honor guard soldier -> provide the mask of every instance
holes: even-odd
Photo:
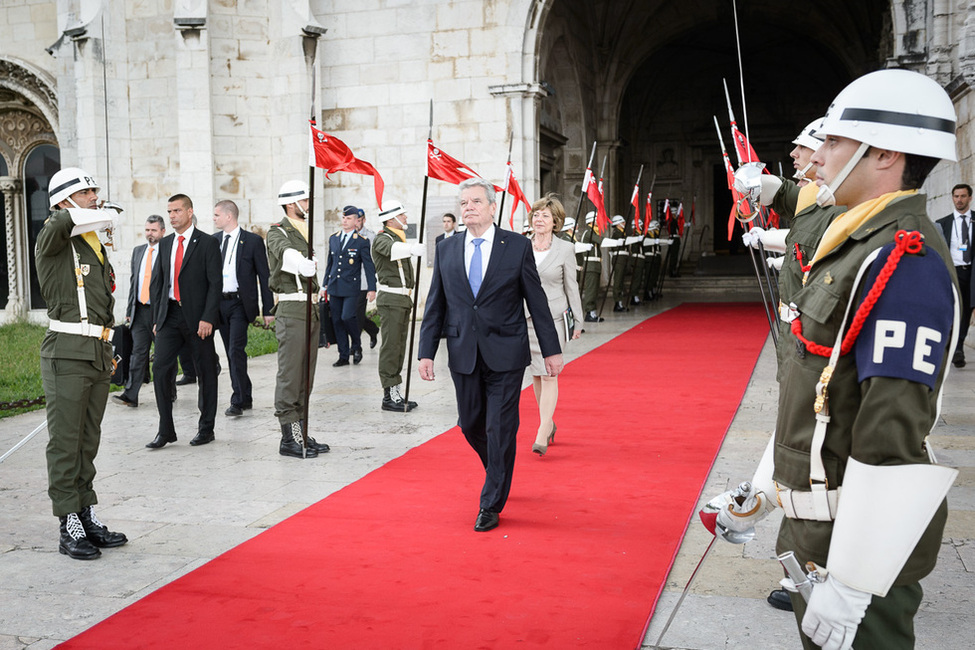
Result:
[[[378,366],[378,371],[384,394],[381,406],[382,410],[405,412],[418,407],[415,401],[406,402],[400,390],[403,379],[401,374],[406,353],[415,278],[411,256],[421,256],[425,250],[421,244],[407,244],[405,234],[407,215],[402,203],[387,200],[385,209],[378,214],[383,230],[374,238],[371,249],[376,271],[376,283],[377,291],[376,306],[380,317],[381,339]]]
[[[630,295],[630,304],[637,306],[641,304],[641,296],[644,290],[645,277],[646,273],[646,257],[644,253],[643,243],[644,237],[638,230],[634,230],[633,234],[627,237],[625,241],[630,253],[632,273],[631,282],[629,289]]]
[[[48,309],[49,327],[40,348],[41,374],[46,401],[47,426],[50,436],[46,451],[50,495],[54,515],[60,519],[59,552],[75,559],[90,560],[101,556],[100,548],[121,546],[128,541],[124,534],[109,531],[94,514],[93,506],[98,501],[92,484],[96,473],[94,462],[100,443],[101,423],[108,397],[113,366],[112,345],[115,272],[95,231],[112,228],[111,213],[97,209],[99,186],[89,174],[78,168],[64,168],[52,176],[49,186],[51,214],[37,235],[36,264],[39,286]]]
[[[596,217],[596,211],[589,211],[585,218],[585,224],[577,238],[578,243],[590,246],[589,250],[581,253],[581,258],[577,260],[585,277],[581,278],[579,283],[582,288],[582,304],[585,322],[600,322],[604,320],[598,316],[596,309],[602,271],[602,262],[600,246],[603,241],[603,237],[595,231]]]
[[[309,197],[308,184],[293,179],[282,185],[278,194],[278,204],[282,206],[286,218],[271,225],[267,237],[268,260],[270,269],[269,287],[277,296],[277,302],[274,309],[278,367],[275,392],[275,414],[280,424],[282,436],[278,451],[281,455],[299,458],[316,456],[329,451],[329,445],[315,441],[311,436],[307,437],[308,446],[303,449],[303,432],[307,425],[303,418],[306,396],[311,394],[312,385],[305,386],[304,357],[309,354],[310,372],[309,381],[313,381],[317,363],[317,344],[306,350],[306,334],[307,292],[310,287],[314,304],[318,302],[317,264],[314,259],[309,259],[306,217]],[[318,308],[314,305],[311,312],[313,320],[318,321]],[[319,331],[316,325],[312,332]]]
[[[623,301],[625,296],[624,287],[624,279],[627,269],[629,257],[629,252],[625,246],[625,219],[620,215],[616,215],[612,218],[610,230],[602,240],[602,249],[619,249],[611,250],[610,254],[613,260],[611,264],[612,279],[611,277],[614,305],[614,312],[628,311]]]
[[[574,232],[576,224],[575,219],[571,217],[567,217],[563,226],[557,235],[559,238],[571,243],[575,243]]]
[[[804,648],[910,648],[914,647],[914,618],[923,596],[919,581],[935,568],[947,517],[946,495],[958,472],[936,464],[928,435],[938,421],[943,380],[958,338],[959,295],[947,244],[926,212],[926,197],[917,190],[940,159],[955,160],[955,113],[951,99],[938,83],[913,71],[886,69],[863,76],[846,87],[830,105],[821,127],[826,140],[810,159],[817,167],[817,203],[848,206],[829,224],[804,274],[804,284],[793,297],[796,313],[791,325],[775,431],[746,495],[723,494],[705,507],[713,513],[717,535],[753,533],[754,524],[777,505],[785,510],[777,541],[777,553],[793,551],[800,564],[792,583],[806,595],[791,594]],[[816,569],[811,580],[801,572],[807,561]]]
[[[659,237],[661,223],[656,219],[651,219],[647,227],[646,235],[642,243],[645,257],[645,283],[644,300],[652,300],[656,298],[656,293],[662,271],[661,243]]]

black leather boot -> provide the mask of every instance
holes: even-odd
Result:
[[[117,547],[125,544],[128,542],[126,535],[116,532],[112,532],[95,516],[92,505],[79,512],[78,515],[88,540],[95,546],[101,548],[108,548]]]
[[[602,322],[605,320],[599,316],[595,310],[591,310],[585,314],[584,321],[587,322]]]
[[[305,448],[303,453],[301,426],[299,422],[281,424],[282,436],[279,448],[280,455],[288,456],[298,458],[310,458],[317,457],[318,453],[315,449],[309,446]]]
[[[330,452],[330,446],[325,443],[319,443],[312,437],[308,435],[307,442],[307,447],[314,450],[320,454]],[[305,430],[305,420],[299,420],[300,424],[301,430]]]
[[[95,559],[101,556],[101,552],[86,537],[84,528],[77,513],[73,513],[60,517],[60,529],[59,552],[74,559],[87,560]]]
[[[623,312],[627,311],[627,309],[622,301],[617,301],[614,305],[613,311],[616,312]]]
[[[398,412],[407,412],[417,408],[418,404],[413,401],[406,402],[399,390],[399,385],[395,385],[384,389],[384,397],[382,403],[382,410]]]

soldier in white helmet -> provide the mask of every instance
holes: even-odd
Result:
[[[49,186],[51,214],[38,234],[35,253],[39,286],[48,309],[49,327],[40,349],[42,382],[45,394],[49,440],[46,451],[50,495],[54,515],[60,519],[59,552],[75,559],[90,560],[101,556],[99,548],[116,547],[128,542],[124,534],[109,531],[95,516],[92,506],[98,501],[92,484],[96,473],[94,462],[99,447],[101,426],[113,370],[112,339],[115,273],[96,232],[112,227],[112,214],[98,209],[98,185],[90,175],[78,168],[64,168],[52,176]]]
[[[305,385],[304,358],[310,354],[310,375],[313,380],[317,364],[317,343],[306,349],[306,307],[307,293],[310,284],[314,303],[318,302],[317,262],[309,258],[308,233],[305,217],[308,209],[309,189],[307,184],[298,180],[284,182],[279,191],[277,201],[284,211],[285,219],[271,225],[266,238],[270,271],[269,286],[278,298],[274,309],[276,337],[278,341],[278,367],[275,392],[275,415],[278,419],[282,434],[279,450],[280,455],[298,458],[310,458],[329,451],[328,444],[319,443],[309,436],[307,448],[303,448],[303,431],[307,425],[303,418],[306,395],[311,393],[312,385]],[[314,320],[313,339],[317,342],[319,311],[316,304],[310,311]]]
[[[802,566],[811,561],[818,567],[809,598],[791,595],[805,648],[914,648],[913,618],[923,597],[919,581],[935,567],[947,515],[945,496],[958,472],[936,464],[927,436],[937,422],[941,390],[957,339],[959,300],[948,247],[926,212],[926,197],[917,190],[940,159],[955,160],[955,114],[951,100],[938,82],[906,70],[882,70],[854,80],[832,103],[821,127],[826,140],[811,158],[816,167],[819,205],[841,204],[848,207],[830,223],[804,274],[804,284],[793,298],[796,314],[790,328],[775,431],[744,500],[727,493],[709,503],[719,536],[747,534],[772,507],[782,507],[785,514],[776,544],[779,553],[793,551]],[[784,586],[805,585],[802,575]]]

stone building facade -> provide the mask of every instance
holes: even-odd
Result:
[[[626,215],[637,171],[642,164],[641,207],[654,177],[654,197],[694,202],[697,223],[688,248],[691,256],[727,250],[724,228],[728,202],[712,115],[727,127],[726,78],[733,109],[767,164],[787,166],[788,141],[852,78],[887,65],[926,72],[949,90],[959,115],[959,163],[939,165],[927,183],[932,215],[947,213],[951,185],[975,180],[972,88],[975,83],[975,0],[823,0],[796,13],[795,4],[758,0],[738,5],[744,75],[740,76],[732,4],[701,0],[632,3],[567,0],[9,0],[0,5],[0,190],[3,194],[0,320],[44,316],[30,258],[35,234],[46,216],[46,179],[63,164],[84,167],[102,183],[102,195],[126,207],[115,235],[120,305],[124,305],[128,259],[148,214],[164,214],[167,197],[180,191],[192,197],[202,229],[212,230],[212,204],[224,198],[238,202],[243,225],[266,227],[280,216],[273,195],[284,180],[308,177],[307,122],[310,116],[383,173],[387,195],[403,201],[416,219],[420,215],[427,139],[499,184],[510,143],[515,173],[529,197],[556,190],[574,214],[590,150],[596,142],[595,169],[604,166],[609,210]],[[352,202],[374,215],[377,208],[370,178],[341,172],[328,179],[316,175],[317,247],[335,227],[341,207]],[[437,233],[440,214],[454,204],[455,186],[429,182],[427,240]]]

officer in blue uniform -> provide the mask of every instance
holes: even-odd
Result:
[[[324,280],[331,311],[340,358],[332,365],[336,367],[348,365],[351,351],[354,363],[358,364],[362,358],[361,337],[357,322],[356,308],[361,286],[361,274],[365,274],[367,290],[367,301],[374,301],[376,291],[375,267],[371,257],[369,240],[355,231],[359,210],[354,206],[347,206],[342,213],[342,230],[330,236]]]

